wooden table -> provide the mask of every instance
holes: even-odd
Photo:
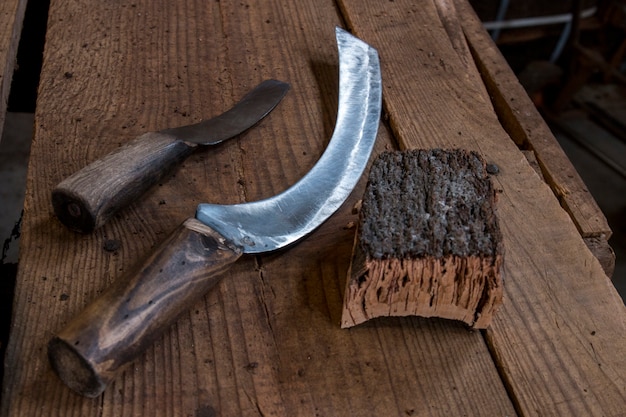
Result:
[[[593,200],[464,0],[406,1],[349,0],[331,1],[147,1],[51,0],[24,214],[12,333],[7,354],[1,416],[298,416],[532,416],[623,416],[626,412],[626,307],[584,239],[605,243],[611,232]],[[294,183],[314,165],[332,132],[337,102],[337,59],[333,27],[341,25],[380,50],[385,107],[376,149],[457,147],[478,151],[501,168],[494,182],[501,191],[498,206],[505,242],[505,303],[489,330],[472,332],[456,322],[415,318],[374,320],[347,331],[338,327],[354,229],[346,226],[357,219],[351,208],[363,192],[364,178],[342,209],[310,236],[292,248],[267,255],[245,257],[233,267],[221,284],[188,312],[98,398],[88,400],[73,393],[58,380],[48,365],[45,348],[48,338],[84,306],[144,256],[202,202],[233,203],[269,197]],[[224,111],[253,86],[267,77],[291,82],[292,90],[270,117],[236,140],[196,153],[176,173],[92,235],[79,235],[66,230],[53,215],[49,192],[61,179],[145,131],[191,123]],[[121,247],[113,252],[104,249],[106,240],[119,240]],[[538,161],[539,176],[521,149]]]

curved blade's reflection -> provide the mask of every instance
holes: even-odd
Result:
[[[346,199],[363,173],[374,145],[377,133],[381,111],[382,91],[379,58],[376,50],[338,27],[336,32],[339,54],[339,100],[336,127],[327,148],[315,166],[298,182],[283,193],[267,199],[254,202],[232,205],[200,204],[196,214],[197,219],[213,228],[248,253],[258,253],[278,249],[294,242],[315,229],[336,211]]]

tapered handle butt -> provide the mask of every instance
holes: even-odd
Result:
[[[142,264],[128,276],[122,278],[78,315],[48,343],[48,356],[54,370],[63,382],[73,390],[87,397],[95,397],[101,394],[118,373],[155,341],[178,317],[218,283],[224,271],[242,255],[240,249],[229,244],[220,234],[195,219],[188,219]]]
[[[93,398],[101,394],[106,387],[109,381],[101,376],[101,375],[84,356],[67,341],[59,337],[54,336],[48,343],[48,351],[49,359],[54,370],[67,386],[73,390],[87,397]]]
[[[71,230],[88,233],[102,225],[116,212],[134,201],[193,152],[196,146],[177,139],[173,136],[160,132],[150,132],[139,137],[100,159],[95,161],[61,182],[52,192],[52,202],[55,213],[61,222]]]

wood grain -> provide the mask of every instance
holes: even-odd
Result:
[[[402,147],[460,147],[481,152],[489,163],[494,163],[500,167],[496,188],[503,190],[498,204],[506,251],[505,272],[505,302],[502,310],[495,318],[493,327],[485,333],[519,413],[525,415],[620,415],[626,400],[626,386],[623,375],[626,368],[626,311],[623,302],[582,240],[572,220],[560,206],[547,185],[541,181],[504,130],[484,95],[475,93],[460,74],[463,65],[455,56],[459,54],[448,39],[437,34],[437,25],[407,26],[393,24],[409,13],[417,21],[436,21],[435,6],[415,8],[405,2],[395,2],[385,7],[384,14],[374,22],[360,17],[381,13],[378,2],[344,2],[346,12],[355,18],[350,21],[357,35],[370,39],[376,45],[404,45],[387,50],[382,61],[383,73],[387,74],[384,94],[392,128]],[[405,68],[419,68],[419,77],[410,71]],[[424,89],[424,79],[431,84]]]
[[[484,31],[480,22],[467,3],[459,1],[459,8],[465,17],[460,22],[474,56],[477,67],[492,98],[500,122],[513,141],[521,147],[534,152],[547,182],[565,209],[570,215],[583,237],[603,237],[608,240],[612,232],[604,215],[595,201],[590,195],[589,191],[521,85],[501,54],[489,37],[484,36]]]
[[[193,0],[118,2],[52,0],[28,177],[13,321],[0,415],[90,416],[423,415],[531,415],[569,407],[618,414],[611,405],[623,404],[624,336],[623,306],[580,239],[573,224],[499,124],[478,73],[448,39],[454,24],[441,22],[441,8],[429,1],[413,7],[409,2],[341,1],[339,9],[333,1],[209,2]],[[352,208],[363,191],[363,181],[337,214],[305,240],[291,248],[261,257],[242,257],[222,283],[188,311],[94,401],[77,396],[58,381],[45,358],[46,341],[74,315],[132,266],[195,210],[199,202],[234,203],[268,197],[289,187],[314,165],[332,133],[337,103],[337,57],[333,26],[344,23],[382,53],[385,105],[391,130],[381,125],[377,153],[399,141],[403,147],[456,145],[479,150],[502,168],[496,185],[504,190],[506,244],[513,254],[505,267],[507,299],[488,337],[447,321],[411,318],[382,320],[349,330],[339,329],[342,297],[354,234]],[[91,235],[81,236],[67,231],[54,216],[49,194],[58,181],[144,132],[192,123],[227,109],[250,88],[269,77],[289,82],[293,88],[269,118],[236,140],[193,154],[175,173]]]
[[[62,329],[58,331],[48,344],[48,357],[55,372],[68,387],[83,395],[93,398],[101,394],[115,377],[168,329],[182,313],[201,298],[220,281],[228,267],[242,255],[241,249],[231,245],[223,236],[194,218],[185,221],[141,263],[127,275],[120,277],[100,296],[79,313]]]
[[[229,203],[268,197],[288,187],[312,167],[331,136],[337,104],[337,56],[333,27],[342,22],[333,3],[279,1],[261,5],[226,2],[139,2],[119,7],[85,0],[76,2],[52,1],[38,109],[36,137],[31,162],[21,251],[28,260],[20,269],[8,377],[11,390],[6,391],[2,414],[89,415],[333,415],[414,414],[428,411],[440,415],[471,413],[513,414],[511,405],[482,337],[452,324],[405,321],[382,323],[348,333],[339,328],[341,296],[354,230],[345,227],[354,217],[350,209],[364,189],[357,190],[339,213],[306,240],[292,249],[264,257],[242,259],[218,288],[184,314],[175,325],[113,383],[99,400],[79,399],[56,379],[45,359],[45,340],[149,250],[203,201]],[[60,179],[144,131],[184,124],[182,118],[195,121],[229,107],[237,97],[267,76],[291,82],[292,91],[270,117],[235,142],[193,155],[175,174],[89,237],[71,234],[53,217],[48,193]],[[382,128],[377,151],[390,144],[390,135]],[[102,249],[104,242],[119,241],[119,249],[111,253]]]
[[[27,0],[8,0],[0,2],[0,138],[2,137],[9,95],[14,71],[16,64],[17,51],[27,2]]]
[[[52,190],[51,197],[55,213],[58,219],[71,230],[88,234],[102,225],[111,217],[126,206],[140,199],[145,192],[167,175],[196,149],[196,145],[161,132],[148,132],[127,143],[78,171],[62,181]]]

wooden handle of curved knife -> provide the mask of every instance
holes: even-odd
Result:
[[[55,213],[61,222],[72,230],[85,233],[89,233],[106,222],[116,212],[132,202],[161,179],[175,166],[191,154],[197,145],[188,143],[166,134],[158,132],[150,132],[139,137],[100,159],[95,161],[58,184],[52,193],[52,201]]]
[[[76,392],[88,397],[95,397],[102,393],[107,385],[121,370],[141,353],[174,322],[176,318],[217,284],[226,268],[241,256],[241,251],[231,245],[217,232],[195,219],[187,219],[133,274],[118,281],[77,316],[48,343],[48,354],[52,367],[63,382]]]

